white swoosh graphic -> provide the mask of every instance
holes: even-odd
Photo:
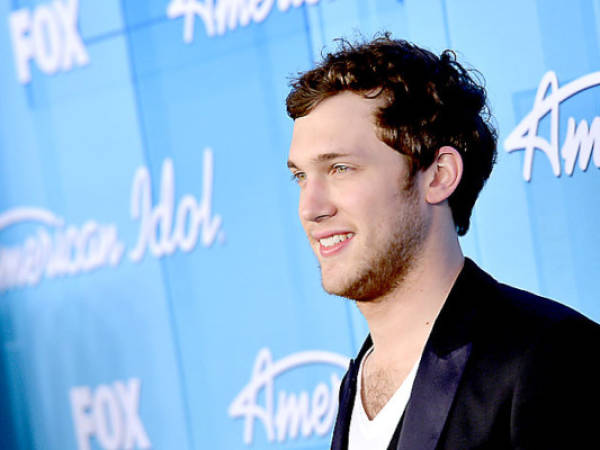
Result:
[[[4,212],[0,214],[0,230],[12,225],[28,221],[41,222],[48,225],[56,226],[60,226],[64,224],[63,220],[50,211],[44,209],[32,207],[19,207]]]

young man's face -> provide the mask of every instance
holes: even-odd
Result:
[[[381,100],[367,99],[351,92],[343,92],[323,101],[306,116],[295,120],[288,164],[300,187],[299,216],[310,243],[320,263],[323,287],[327,292],[357,300],[369,300],[386,294],[402,280],[422,247],[428,228],[428,221],[416,177],[414,185],[410,186],[408,159],[378,139],[374,122],[374,113]]]

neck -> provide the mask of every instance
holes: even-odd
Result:
[[[403,281],[392,291],[380,298],[365,302],[359,302],[358,306],[367,321],[374,347],[373,358],[379,366],[412,365],[420,356],[435,321],[464,263],[464,258],[458,242],[457,236],[453,233],[446,241],[426,244],[419,255],[415,257],[415,261]]]

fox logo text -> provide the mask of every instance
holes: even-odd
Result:
[[[348,358],[338,354],[322,351],[306,351],[290,355],[274,363],[269,348],[264,348],[259,351],[254,364],[251,379],[229,406],[230,418],[244,418],[244,430],[243,439],[245,444],[249,445],[253,442],[255,422],[262,423],[268,442],[285,442],[288,438],[297,439],[301,436],[307,438],[314,434],[323,436],[330,432],[337,410],[337,401],[340,379],[335,371],[331,372],[328,383],[322,382],[318,383],[311,394],[306,391],[292,393],[279,389],[276,393],[275,379],[287,372],[307,366],[323,365],[345,370],[349,362]]]
[[[91,450],[90,441],[94,437],[103,449],[131,449],[135,448],[146,449],[151,448],[151,443],[145,430],[139,414],[139,398],[141,383],[139,379],[133,378],[125,382],[117,381],[110,385],[99,385],[93,390],[86,386],[73,387],[70,391],[71,406],[77,444],[79,450]]]
[[[78,0],[56,0],[49,4],[43,4],[38,6],[32,11],[26,7],[10,13],[9,21],[18,81],[23,84],[31,81],[30,59],[34,59],[37,66],[43,73],[53,74],[59,71],[70,71],[74,65],[83,66],[89,63],[89,56],[84,46],[77,27],[78,13]]]

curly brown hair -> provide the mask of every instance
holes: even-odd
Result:
[[[352,91],[369,98],[383,96],[385,104],[376,111],[376,123],[379,138],[386,144],[409,157],[412,177],[419,170],[423,170],[431,165],[439,148],[445,145],[453,146],[463,158],[463,174],[459,185],[449,199],[449,203],[458,235],[464,235],[468,230],[472,208],[495,163],[497,135],[486,100],[486,92],[478,72],[466,69],[456,61],[455,53],[447,49],[439,57],[429,51],[403,40],[393,40],[387,32],[369,42],[352,43],[341,38],[336,52],[327,54],[314,69],[299,74],[291,83],[291,91],[286,101],[288,115],[294,119],[307,115],[323,100],[343,91]]]

